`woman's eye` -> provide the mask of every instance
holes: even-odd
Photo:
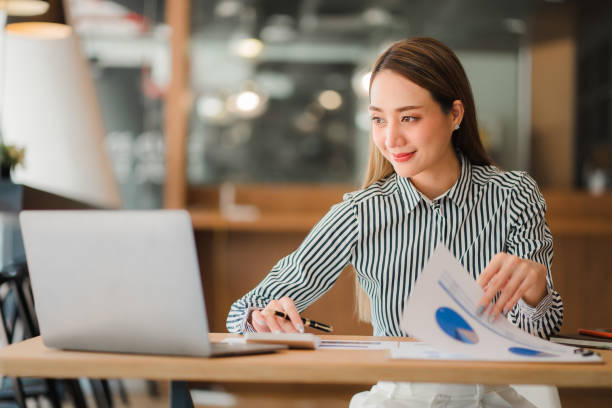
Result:
[[[371,119],[374,124],[378,126],[380,126],[384,125],[385,120],[379,117],[372,117]]]
[[[403,121],[401,122],[413,122],[417,120],[417,118],[413,116],[403,116],[401,120]]]

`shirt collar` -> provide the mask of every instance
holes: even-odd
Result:
[[[472,165],[468,158],[460,152],[457,153],[461,166],[460,174],[457,181],[445,195],[460,208],[462,208],[466,201],[471,191],[472,177]]]
[[[466,201],[468,195],[471,190],[472,166],[469,160],[460,152],[456,152],[461,165],[459,178],[455,184],[441,196],[435,199],[438,200],[441,198],[446,197],[458,207],[462,208]],[[410,213],[420,201],[424,199],[421,193],[414,187],[409,178],[402,177],[395,173],[396,180],[403,195],[407,201],[407,209]]]
[[[406,208],[408,212],[412,212],[412,211],[416,206],[423,198],[420,192],[414,187],[409,178],[404,177],[400,176],[396,173],[394,173],[400,190],[402,192],[402,196],[406,199]]]

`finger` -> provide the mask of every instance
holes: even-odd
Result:
[[[289,319],[283,316],[276,316],[276,321],[283,332],[298,333],[298,331],[292,323],[289,316],[287,312],[287,308],[293,307],[295,310],[295,306],[291,300],[287,301],[288,297],[285,297],[285,299],[279,299],[281,300],[271,302],[270,306],[276,311],[282,312],[285,316],[289,317]]]
[[[283,331],[280,326],[276,316],[274,314],[274,309],[268,308],[266,308],[263,313],[265,320],[267,325],[273,333],[279,333],[283,332]]]
[[[281,317],[276,317],[277,321],[283,332],[292,333],[299,333],[299,331],[297,330],[292,322]]]
[[[530,271],[529,281],[530,285],[522,296],[527,303],[531,305],[537,305],[542,298],[547,294],[547,281],[546,277],[547,271],[544,265],[534,262],[530,262],[533,267]]]
[[[491,279],[502,266],[508,254],[502,253],[497,253],[491,260],[487,266],[477,279],[477,283],[482,287],[485,288]]]
[[[516,304],[523,295],[525,292],[529,287],[529,283],[525,281],[524,281],[511,298],[505,305],[503,310],[507,311],[503,315],[507,315],[508,312],[513,309]]]
[[[272,332],[277,333],[283,332],[279,323],[281,321],[274,315],[274,311],[281,311],[283,310],[282,306],[278,300],[271,300],[268,304],[264,310],[263,314],[265,318],[266,322],[268,326]]]
[[[270,330],[263,315],[261,311],[257,310],[256,310],[252,312],[251,317],[251,323],[257,332],[269,332]]]
[[[283,316],[276,315],[275,312],[281,312],[283,315],[288,316],[284,310],[281,303],[279,309],[269,310],[271,317],[272,315],[275,319],[282,332],[294,333],[298,333],[298,332],[291,321]]]
[[[483,296],[479,302],[479,308],[478,312],[481,314],[488,306],[492,301],[495,296],[507,282],[512,272],[513,267],[512,262],[507,259],[502,267],[488,283],[488,285]]]
[[[304,326],[298,311],[292,299],[288,297],[284,297],[279,300],[285,311],[289,316],[294,327],[298,332],[303,333],[304,331]]]
[[[283,306],[281,302],[277,300],[272,300],[268,305],[265,310],[264,314],[266,317],[266,321],[268,325],[274,331],[275,326],[279,328],[280,332],[285,332],[296,333],[298,332],[295,328],[291,321],[287,320],[283,317],[275,315],[275,311],[283,312],[286,313]],[[276,324],[270,322],[271,318]],[[272,324],[272,326],[269,325]]]
[[[492,316],[495,318],[501,313],[505,313],[506,312],[505,308],[508,301],[514,296],[516,292],[526,279],[528,276],[527,270],[525,265],[521,265],[520,267],[512,272],[511,271],[512,275],[505,285],[501,290],[501,292],[490,314]]]

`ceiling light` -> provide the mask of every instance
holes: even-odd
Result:
[[[217,16],[223,18],[228,18],[237,15],[240,10],[241,6],[241,2],[234,0],[224,0],[219,2],[215,8],[214,13]]]
[[[258,94],[252,91],[244,91],[239,94],[236,98],[236,107],[241,111],[245,112],[249,112],[254,110],[260,105],[261,99]]]
[[[253,38],[243,38],[245,39],[240,39],[235,42],[232,48],[233,48],[234,53],[244,58],[254,58],[258,56],[261,52],[263,48],[263,43],[259,39]]]
[[[208,95],[209,96],[202,96],[198,98],[196,106],[196,110],[199,117],[203,119],[214,119],[223,116],[225,108],[224,106],[224,102],[217,97]]]
[[[368,25],[373,26],[382,26],[389,25],[392,21],[392,17],[390,13],[386,10],[382,8],[378,7],[373,7],[366,10],[362,13],[362,17]]]
[[[3,1],[0,1],[0,10],[5,10],[8,16],[17,16],[24,17],[35,16],[40,15],[46,13],[49,8],[49,3],[44,1],[34,0],[7,0]]]
[[[268,95],[263,92],[252,82],[249,81],[242,86],[243,90],[236,94],[229,97],[227,103],[227,107],[229,111],[240,117],[247,118],[254,118],[264,113],[267,108],[268,99]]]
[[[372,73],[370,72],[368,72],[361,77],[360,86],[361,84],[361,89],[367,94],[369,93],[370,81]]]
[[[353,75],[352,80],[352,84],[353,90],[358,96],[363,98],[368,97],[369,93],[370,80],[371,76],[371,72],[363,69],[358,71]]]
[[[342,96],[338,92],[331,90],[325,90],[319,95],[318,100],[320,104],[324,108],[328,110],[334,110],[339,108],[342,104]]]

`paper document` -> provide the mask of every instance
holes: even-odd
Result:
[[[374,341],[366,340],[368,341],[354,340],[322,340],[318,347],[321,349],[342,349],[365,350],[373,350],[388,349],[392,350],[397,348],[400,342],[396,341]]]
[[[271,333],[248,333],[239,337],[226,337],[223,341],[229,343],[257,343],[280,344],[285,344],[292,348],[314,349],[317,348],[323,349],[366,350],[374,350],[387,349],[392,350],[398,348],[400,342],[396,341],[346,340],[323,340],[319,337],[313,334],[307,333],[302,334],[298,333],[281,333],[277,334]]]
[[[531,335],[515,326],[502,316],[493,322],[489,322],[487,312],[480,316],[476,315],[477,303],[485,293],[463,267],[444,246],[440,245],[433,253],[418,279],[415,287],[406,303],[401,325],[403,330],[425,343],[434,350],[439,350],[440,356],[457,355],[481,360],[494,361],[582,362],[601,362],[601,357],[593,352],[552,343]],[[416,350],[409,351],[411,346],[402,344],[405,354],[400,350],[394,353],[394,357],[408,356]]]
[[[400,342],[397,348],[391,350],[391,358],[438,360],[466,360],[470,361],[479,360],[487,360],[487,359],[480,357],[441,351],[423,342]]]

